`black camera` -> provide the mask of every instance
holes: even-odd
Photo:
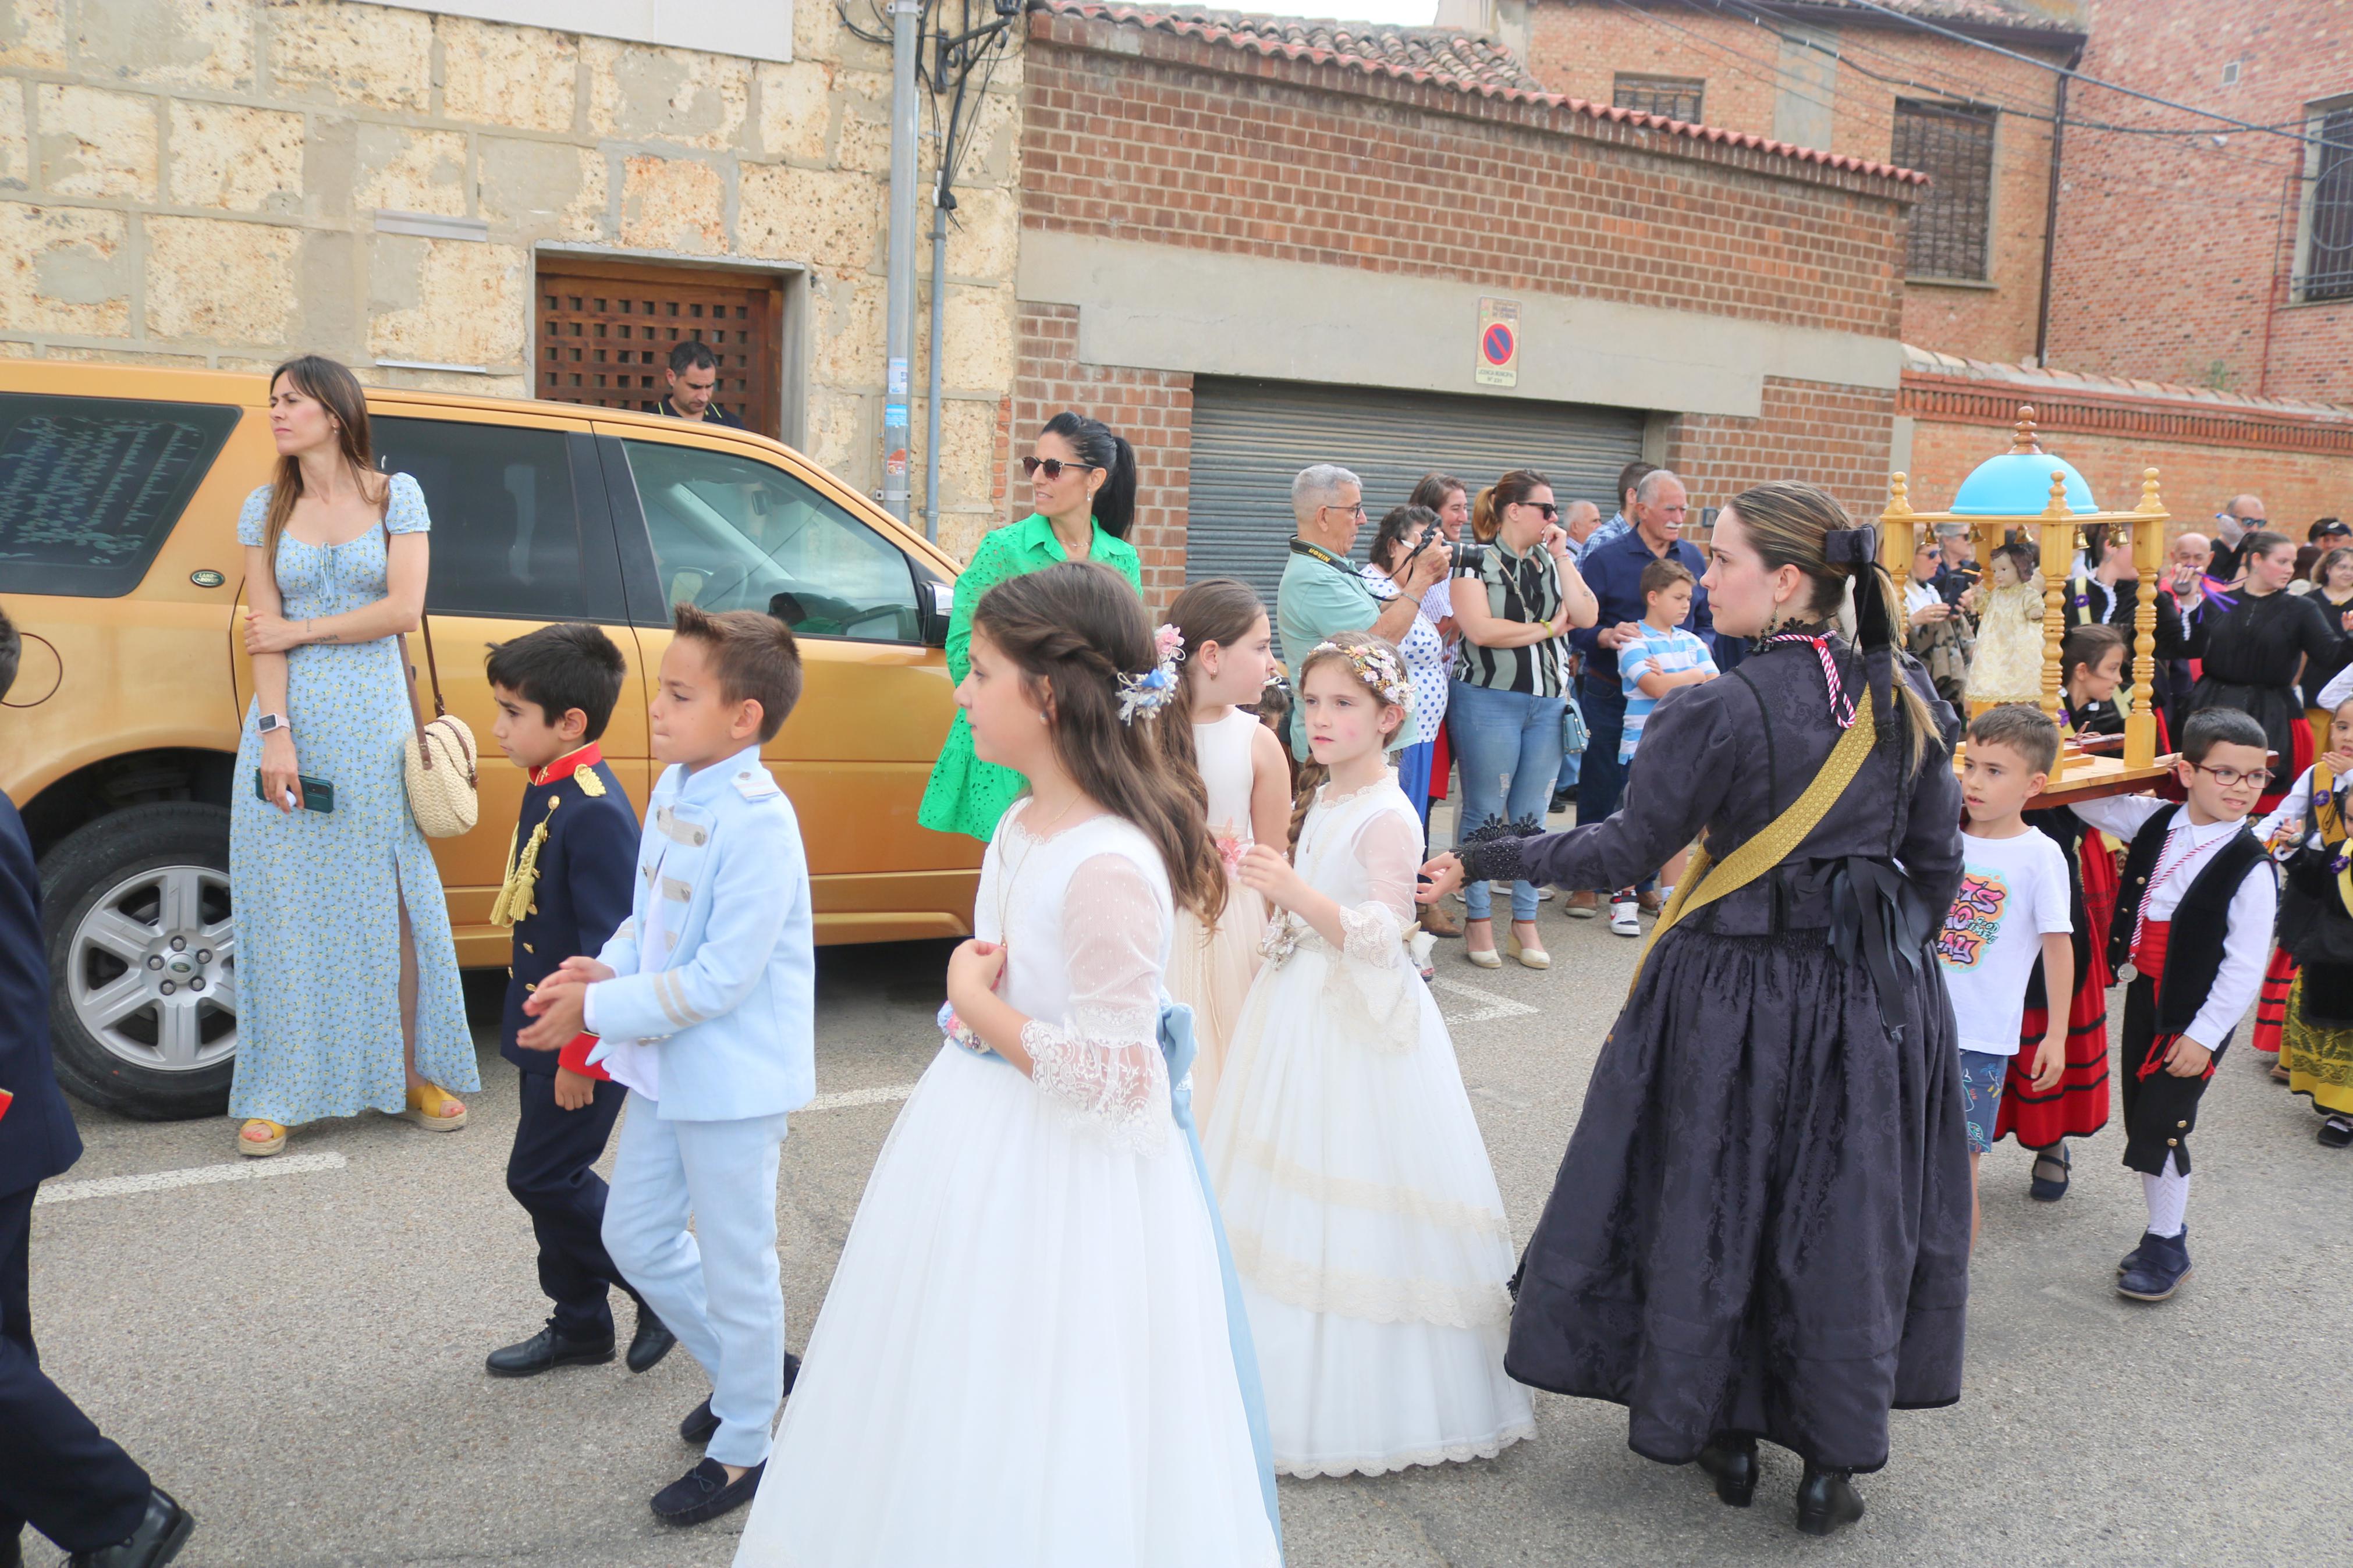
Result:
[[[1470,539],[1449,542],[1441,533],[1432,532],[1410,552],[1397,574],[1403,575],[1405,565],[1424,552],[1435,548],[1446,562],[1449,574],[1479,569],[1486,547]]]

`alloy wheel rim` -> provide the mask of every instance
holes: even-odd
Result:
[[[227,874],[209,867],[174,864],[125,876],[92,902],[72,934],[65,978],[70,1006],[82,1027],[111,1057],[152,1071],[187,1074],[233,1058],[238,1042],[235,936]]]

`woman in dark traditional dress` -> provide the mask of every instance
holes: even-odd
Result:
[[[1702,1462],[1728,1504],[1751,1500],[1761,1436],[1802,1457],[1799,1527],[1820,1534],[1862,1514],[1849,1475],[1886,1463],[1890,1409],[1947,1405],[1959,1397],[1971,1204],[1954,1016],[1938,968],[1924,949],[1958,886],[1960,797],[1949,754],[1955,723],[1917,663],[1891,647],[1899,623],[1871,529],[1853,529],[1836,500],[1810,485],[1771,484],[1743,492],[1717,517],[1706,581],[1719,631],[1757,639],[1733,676],[1672,694],[1652,713],[1620,814],[1564,834],[1477,841],[1428,867],[1434,898],[1464,874],[1588,886],[1629,886],[1706,829],[1708,854],[1729,858],[1757,839],[1765,870],[1746,884],[1728,861],[1687,876],[1601,1053],[1552,1196],[1523,1259],[1506,1368],[1523,1383],[1628,1406],[1630,1447],[1662,1463]],[[1810,829],[1788,815],[1820,774],[1859,755],[1859,770]],[[1850,581],[1857,589],[1860,654],[1829,628]],[[1868,750],[1833,752],[1853,727]]]
[[[2266,813],[2277,805],[2287,784],[2313,762],[2313,735],[2295,687],[2303,662],[2325,668],[2340,661],[2346,635],[2310,598],[2284,592],[2294,574],[2295,545],[2283,535],[2261,531],[2247,535],[2241,551],[2247,579],[2229,608],[2211,607],[2185,645],[2188,657],[2203,658],[2202,674],[2189,696],[2187,713],[2222,706],[2247,711],[2263,725],[2269,747],[2277,754],[2272,767],[2273,785],[2258,802],[2257,810]]]

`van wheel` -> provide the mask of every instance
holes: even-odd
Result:
[[[52,987],[51,1028],[58,1077],[69,1092],[102,1109],[146,1121],[222,1115],[226,1110],[238,1037],[236,947],[229,884],[229,812],[219,805],[175,802],[136,805],[93,821],[58,842],[39,866]]]

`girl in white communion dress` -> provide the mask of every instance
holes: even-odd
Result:
[[[1223,1268],[1216,1219],[1162,1047],[1182,1026],[1164,1024],[1164,974],[1177,901],[1212,921],[1226,876],[1193,797],[1159,758],[1150,725],[1186,716],[1149,711],[1174,685],[1131,587],[1104,567],[1074,562],[1001,583],[976,607],[969,674],[957,690],[979,757],[1024,773],[1032,789],[1000,822],[985,860],[971,940],[950,958],[944,1046],[913,1090],[880,1154],[814,1330],[735,1563],[818,1568],[1272,1568],[1280,1560],[1271,1477],[1252,1434],[1257,1373]],[[1181,1073],[1190,1044],[1171,1050]]]
[[[1305,1478],[1491,1457],[1534,1431],[1529,1394],[1504,1372],[1514,1251],[1504,1206],[1444,1024],[1404,944],[1424,847],[1418,815],[1387,764],[1383,748],[1410,702],[1405,665],[1392,646],[1361,633],[1321,643],[1303,663],[1298,688],[1313,758],[1331,770],[1298,826],[1295,867],[1270,844],[1257,844],[1243,860],[1242,879],[1278,908],[1268,959],[1243,1007],[1205,1142],[1263,1373],[1275,1469]]]

